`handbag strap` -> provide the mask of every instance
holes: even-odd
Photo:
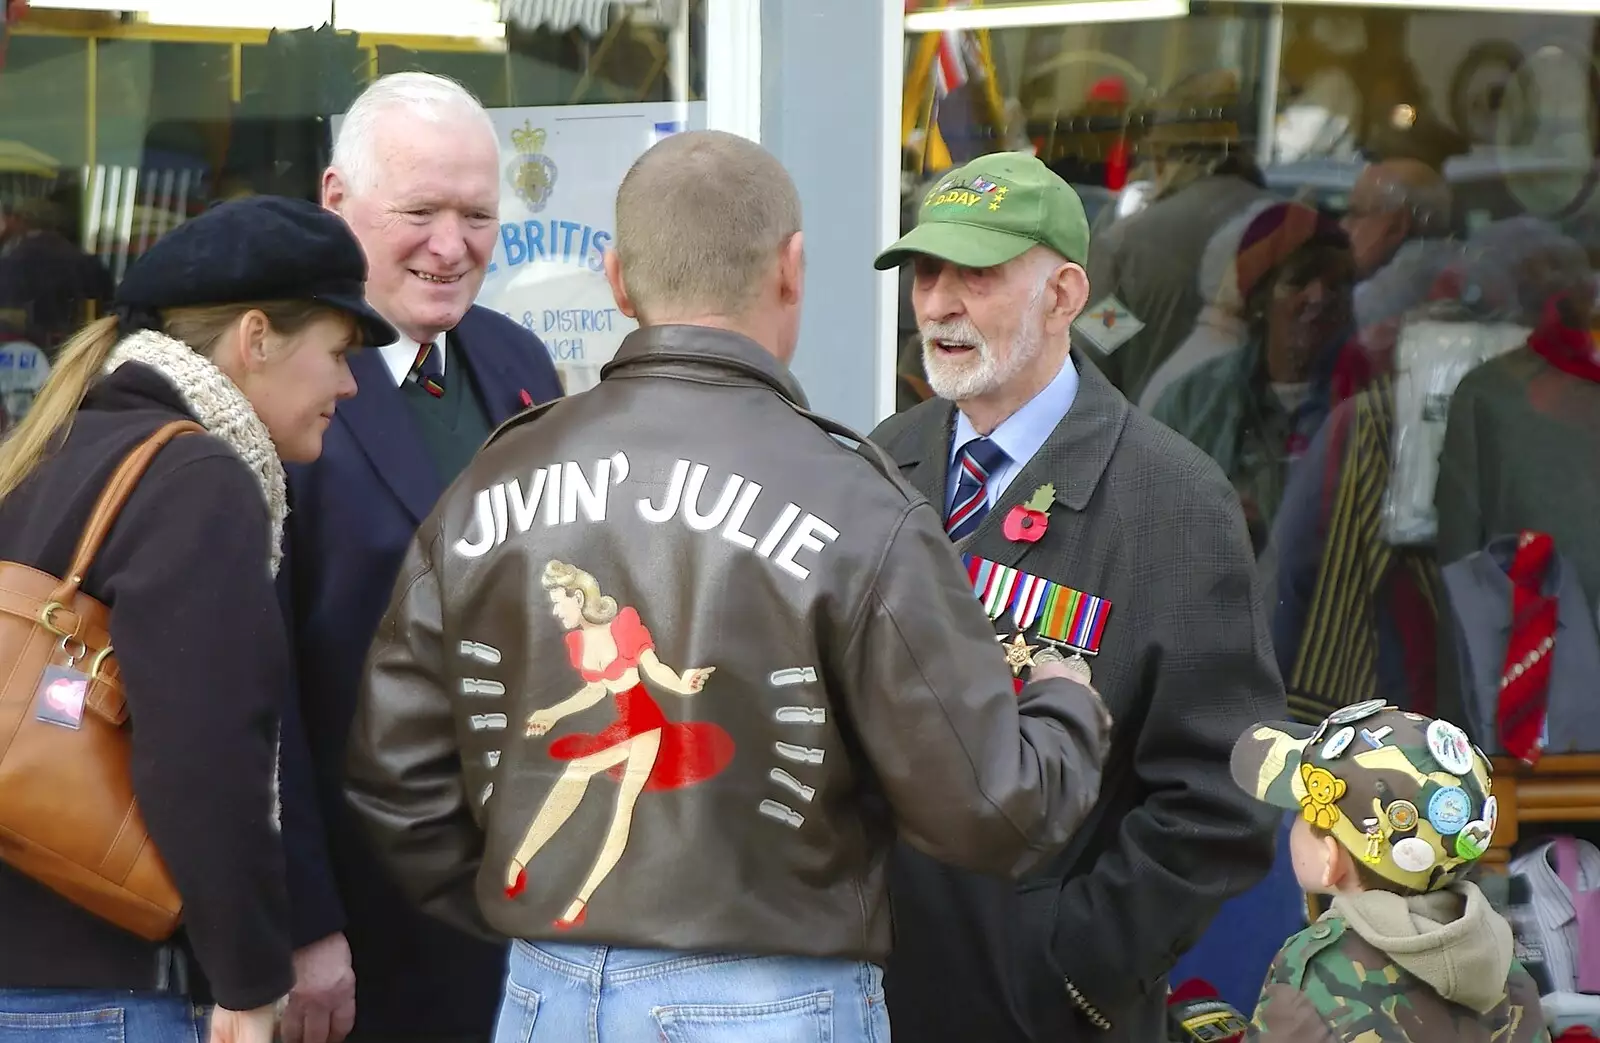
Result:
[[[204,433],[206,429],[192,420],[176,420],[163,425],[128,453],[111,477],[94,506],[89,519],[81,535],[66,575],[53,591],[40,620],[53,630],[75,635],[78,622],[74,619],[70,629],[51,620],[58,615],[71,615],[69,606],[109,531],[128,499],[157,453],[175,437],[189,433]]]

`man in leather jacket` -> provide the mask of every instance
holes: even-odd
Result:
[[[516,938],[500,1020],[535,1041],[675,1039],[685,1025],[716,1024],[743,1040],[809,1038],[821,1018],[841,1041],[887,1038],[880,969],[891,942],[883,864],[896,834],[930,855],[977,871],[1015,876],[1061,849],[1096,799],[1109,722],[1097,695],[1055,663],[1035,666],[1026,685],[994,637],[935,510],[863,438],[810,413],[786,364],[797,341],[804,269],[797,194],[783,167],[757,145],[731,135],[699,131],[666,138],[636,163],[617,195],[617,247],[605,265],[620,310],[640,321],[593,390],[506,423],[418,531],[372,653],[349,758],[349,796],[405,887],[436,916]]]

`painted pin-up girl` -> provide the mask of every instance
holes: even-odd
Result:
[[[555,927],[566,930],[583,923],[591,896],[618,863],[626,847],[636,804],[642,792],[687,787],[715,776],[727,766],[734,753],[734,740],[722,727],[708,722],[669,723],[644,685],[641,674],[661,688],[687,698],[700,692],[715,668],[688,669],[679,674],[658,659],[651,636],[636,611],[601,593],[595,577],[567,563],[551,560],[541,576],[556,619],[567,629],[566,642],[571,662],[586,684],[567,700],[529,715],[526,735],[543,736],[564,717],[584,711],[611,694],[617,709],[617,719],[598,733],[566,735],[550,743],[549,756],[569,763],[545,800],[517,850],[507,872],[507,897],[516,898],[526,888],[526,865],[564,825],[582,801],[592,777],[603,772],[619,782],[615,812],[593,869]]]

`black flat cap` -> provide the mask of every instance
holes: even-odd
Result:
[[[122,316],[179,307],[257,301],[312,300],[351,315],[359,323],[361,343],[373,347],[398,341],[398,331],[365,302],[364,290],[368,266],[359,243],[341,217],[309,201],[273,196],[255,196],[222,203],[189,220],[150,246],[128,269],[115,294],[115,307]]]

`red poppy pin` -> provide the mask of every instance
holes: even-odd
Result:
[[[1036,489],[1028,502],[1013,507],[1004,520],[1002,530],[1005,537],[1012,542],[1037,542],[1047,532],[1050,507],[1054,500],[1055,490],[1053,484],[1047,483]]]

